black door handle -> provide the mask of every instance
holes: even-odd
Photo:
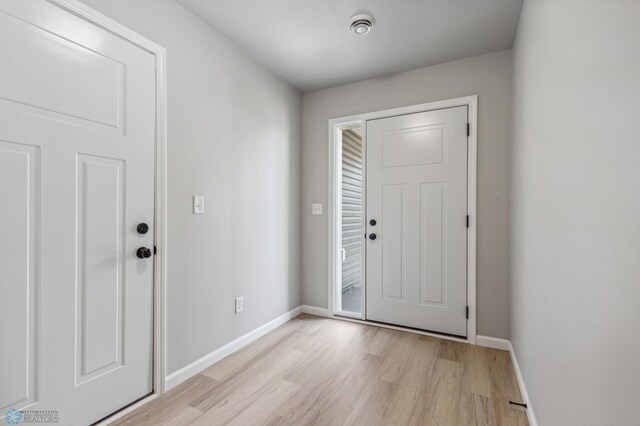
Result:
[[[145,247],[139,247],[136,253],[137,257],[142,259],[151,257],[152,256],[152,252],[149,248]]]
[[[371,233],[370,235],[369,233],[369,239],[371,240],[375,240],[377,237],[375,233]]]
[[[375,226],[377,223],[378,222],[374,219],[371,219],[369,222],[371,226]]]

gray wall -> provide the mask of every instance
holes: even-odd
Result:
[[[171,373],[300,304],[300,233],[301,95],[257,65],[226,39],[171,0],[84,0],[87,4],[163,46],[167,49],[168,73],[168,284],[168,369]],[[205,195],[205,216],[191,215],[191,197],[195,194]],[[244,296],[245,313],[234,315],[235,296]]]
[[[514,118],[512,172],[512,275],[512,340],[538,422],[542,425],[640,425],[640,129],[640,2],[636,0],[536,0],[525,2],[514,52]]]
[[[478,334],[509,338],[509,287],[508,282],[509,244],[509,185],[511,74],[511,51],[504,51],[496,53],[398,74],[385,78],[373,79],[303,95],[303,198],[302,221],[303,225],[302,290],[304,304],[326,308],[328,299],[328,212],[321,216],[311,216],[311,203],[328,204],[328,119],[475,94],[479,95],[478,212],[477,298],[478,306]]]

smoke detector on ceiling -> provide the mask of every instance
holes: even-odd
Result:
[[[361,36],[367,34],[371,31],[372,27],[375,22],[374,18],[370,15],[366,14],[357,14],[351,18],[350,30],[356,34]]]

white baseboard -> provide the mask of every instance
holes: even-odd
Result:
[[[487,336],[477,335],[476,338],[476,344],[480,346],[498,349],[509,351],[511,347],[510,341],[506,339],[491,337]]]
[[[527,414],[528,420],[530,426],[538,426],[527,390],[524,381],[517,359],[512,343],[509,340],[509,350],[511,357],[512,364],[514,369],[519,387],[523,402],[527,404],[527,409],[525,410]]]
[[[301,306],[303,314],[304,313],[324,317],[329,317],[331,316],[328,309],[307,305],[303,305]]]
[[[521,396],[523,402],[527,404],[527,409],[525,410],[527,414],[528,420],[530,426],[538,426],[531,404],[518,363],[511,341],[506,339],[490,337],[488,336],[476,335],[476,344],[480,346],[504,350],[509,351],[512,363],[517,380]]]
[[[172,373],[166,377],[165,384],[165,391],[167,391],[207,368],[213,364],[233,353],[295,317],[299,315],[303,310],[301,305],[267,323],[240,337],[184,367]]]

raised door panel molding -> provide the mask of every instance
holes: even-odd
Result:
[[[446,218],[445,204],[446,192],[446,183],[441,183],[423,183],[420,187],[420,206],[421,220],[420,231],[421,235],[420,242],[421,246],[420,261],[420,304],[446,306],[446,251],[445,247],[446,241],[446,226],[444,222]]]
[[[443,165],[444,161],[444,155],[445,151],[444,147],[443,126],[425,126],[412,128],[408,128],[395,131],[385,132],[383,136],[383,165],[384,169],[400,167],[433,166]]]
[[[37,343],[38,327],[36,309],[39,286],[38,254],[39,250],[38,230],[40,225],[39,195],[40,189],[39,177],[40,171],[39,148],[10,142],[0,141],[0,198],[2,205],[0,209],[0,293],[2,297],[2,307],[0,311],[0,336],[3,336],[3,348],[0,352],[0,411],[3,415],[7,409],[23,409],[35,402],[37,393]]]
[[[14,111],[65,122],[89,128],[124,134],[125,102],[125,65],[111,58],[104,56],[76,43],[30,23],[21,20],[0,10],[0,51],[14,53],[5,60],[0,68],[0,79],[13,83],[0,86],[0,106]]]
[[[80,154],[78,158],[78,176],[77,199],[78,212],[77,285],[77,362],[76,371],[77,383],[83,382],[119,367],[123,363],[124,343],[124,266],[125,262],[124,243],[124,197],[125,161]]]
[[[382,209],[381,224],[382,238],[378,241],[382,246],[382,260],[381,264],[382,272],[382,300],[404,301],[406,297],[404,265],[404,220],[403,214],[404,202],[404,185],[382,185]]]

